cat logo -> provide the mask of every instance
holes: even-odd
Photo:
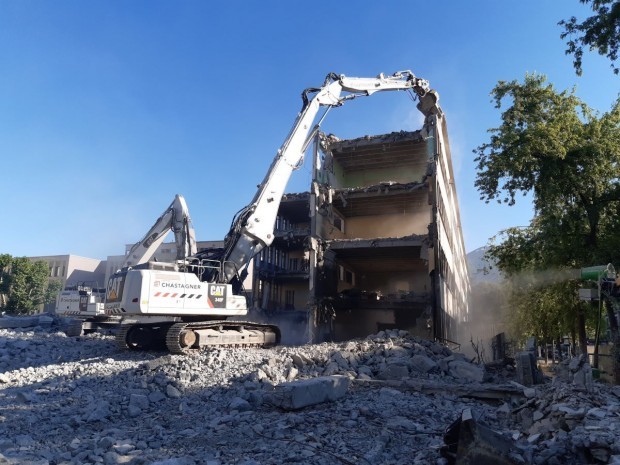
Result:
[[[226,285],[218,284],[210,284],[208,287],[208,299],[209,307],[214,308],[225,308],[226,304]]]
[[[79,298],[79,311],[84,312],[86,312],[88,309],[88,304],[89,296],[87,295],[81,295]]]
[[[123,291],[125,277],[125,273],[121,275],[113,276],[109,279],[106,296],[106,302],[111,302],[121,300]]]
[[[210,286],[209,294],[212,296],[217,297],[223,297],[225,293],[225,286],[223,285],[212,285],[214,286]]]

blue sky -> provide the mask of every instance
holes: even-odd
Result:
[[[447,118],[466,249],[470,251],[486,244],[489,238],[506,227],[528,224],[532,211],[528,198],[519,199],[515,207],[483,204],[475,187],[474,148],[488,140],[487,129],[497,126],[500,114],[488,95],[498,80],[522,80],[526,72],[543,73],[559,90],[576,87],[577,95],[592,107],[603,112],[609,110],[620,89],[620,78],[612,74],[608,60],[586,52],[583,77],[576,77],[556,23],[572,15],[584,17],[590,12],[576,0],[437,2],[405,1],[397,4],[372,2],[198,1],[56,1],[1,0],[0,7],[0,252],[18,256],[73,254],[96,258],[122,254],[125,245],[139,240],[178,193],[185,195],[199,240],[223,239],[235,212],[249,202],[301,107],[301,90],[320,85],[328,72],[363,77],[409,69],[437,90]],[[344,138],[420,128],[417,109],[405,93],[382,93],[352,102],[329,113],[322,129]],[[288,192],[307,191],[311,171],[309,162],[290,179]]]

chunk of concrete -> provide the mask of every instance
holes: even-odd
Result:
[[[408,367],[403,364],[389,364],[379,373],[378,378],[384,380],[398,380],[403,378],[408,377],[409,373]]]
[[[349,383],[348,377],[340,375],[334,375],[308,379],[300,380],[284,383],[274,386],[274,391],[268,396],[270,403],[286,410],[296,410],[308,406],[339,399],[345,395],[347,391]]]
[[[517,465],[525,463],[524,459],[515,443],[501,434],[478,422],[474,417],[471,409],[465,409],[460,418],[448,427],[444,436],[445,446],[441,447],[440,452],[450,465]]]
[[[241,412],[251,410],[251,406],[249,402],[242,398],[238,397],[234,397],[229,404],[229,405],[230,410],[235,410]]]
[[[47,315],[43,315],[38,317],[38,325],[44,328],[48,328],[51,327],[54,321],[54,318]]]
[[[483,382],[485,377],[485,371],[483,366],[478,365],[471,363],[458,360],[454,360],[449,363],[449,374],[454,377],[459,379],[477,382]]]
[[[18,317],[6,316],[1,318],[0,319],[0,328],[17,328],[30,327],[37,326],[39,322],[39,316],[24,316]]]
[[[437,367],[437,363],[429,357],[419,354],[417,354],[411,357],[411,365],[413,370],[423,373],[427,373]]]
[[[517,378],[522,385],[529,386],[542,383],[543,379],[542,373],[541,373],[536,364],[536,360],[532,352],[521,352],[516,355],[516,368]]]

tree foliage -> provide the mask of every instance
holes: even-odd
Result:
[[[24,257],[19,258],[14,258],[12,263],[10,291],[9,295],[8,310],[12,313],[30,313],[34,311],[44,302],[45,294],[48,284],[48,277],[49,271],[47,263],[42,261],[37,262],[33,262]]]
[[[490,245],[488,255],[507,276],[517,280],[513,290],[514,320],[523,331],[547,337],[556,337],[557,333],[574,328],[576,316],[584,307],[576,298],[575,282],[564,271],[587,266],[620,262],[619,222],[620,194],[620,101],[616,101],[611,110],[599,116],[570,91],[558,92],[541,75],[525,75],[524,83],[500,81],[491,93],[498,108],[505,108],[501,115],[501,126],[489,130],[491,140],[475,149],[478,173],[475,183],[483,200],[515,205],[517,194],[531,194],[535,215],[529,226],[524,228],[511,228],[503,232],[501,243]]]
[[[33,262],[25,257],[13,257],[7,254],[0,254],[0,293],[3,297],[0,301],[0,307],[9,314],[25,314],[37,311],[42,304],[54,302],[57,294],[63,284],[57,280],[48,282],[49,269],[48,264],[44,261]]]
[[[475,149],[478,173],[475,184],[486,203],[493,199],[513,206],[517,193],[532,194],[536,218],[537,244],[543,233],[547,238],[544,258],[557,266],[578,264],[582,262],[602,261],[606,263],[617,257],[618,210],[620,203],[620,101],[616,101],[611,110],[599,117],[571,92],[557,92],[544,76],[527,74],[523,84],[516,81],[498,83],[492,92],[497,109],[506,101],[510,104],[502,113],[500,127],[491,129],[491,140]]]
[[[611,60],[611,66],[615,74],[619,74],[620,70],[615,64],[618,58],[618,51],[620,44],[620,2],[615,0],[579,0],[583,4],[589,4],[595,14],[580,22],[574,16],[567,20],[563,20],[557,23],[565,29],[561,34],[561,39],[568,39],[566,53],[573,56],[573,65],[578,76],[582,74],[583,47],[597,51],[600,55],[605,56]]]
[[[0,308],[4,308],[6,305],[8,300],[9,286],[10,280],[9,276],[10,266],[12,262],[12,256],[8,254],[0,254]]]
[[[57,279],[53,279],[55,280],[50,280],[48,284],[44,295],[43,304],[50,304],[55,303],[59,293],[63,289],[62,281]]]

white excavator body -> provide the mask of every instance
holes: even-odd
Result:
[[[108,288],[106,307],[108,313],[126,316],[150,316],[163,321],[166,317],[189,316],[215,316],[219,317],[244,316],[248,312],[245,296],[233,294],[231,284],[201,282],[195,273],[175,271],[173,265],[151,262],[146,265],[152,269],[132,269],[116,273],[111,279]]]

